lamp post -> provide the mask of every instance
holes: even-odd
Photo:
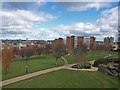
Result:
[[[26,59],[26,74],[28,74],[28,63],[27,60],[29,59]]]
[[[27,63],[28,57],[26,60],[26,74],[28,74],[28,61]],[[26,45],[28,48],[28,38],[26,38]]]

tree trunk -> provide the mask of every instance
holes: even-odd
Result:
[[[78,65],[78,73],[79,71],[79,63]]]
[[[22,54],[22,59],[24,59],[24,56]]]
[[[6,63],[5,70],[5,74],[9,73],[8,72],[8,67]]]
[[[56,58],[56,65],[58,65],[57,62],[58,58]]]

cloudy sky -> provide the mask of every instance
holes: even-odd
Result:
[[[76,36],[95,36],[97,41],[98,40],[103,40],[104,37],[108,36],[112,36],[116,37],[118,22],[118,3],[116,2],[8,2],[3,2],[2,5],[2,10],[0,10],[1,13],[2,11],[2,14],[0,14],[0,17],[2,17],[2,27],[0,27],[0,31],[2,31],[2,35],[1,39],[25,39],[27,38],[33,40],[35,39],[40,40],[50,40],[61,37],[64,38],[67,36],[75,35]]]

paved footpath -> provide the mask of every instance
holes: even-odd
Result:
[[[18,81],[19,81],[30,78],[36,76],[50,72],[62,69],[64,68],[74,70],[78,70],[78,69],[71,68],[71,66],[75,65],[78,63],[74,64],[70,64],[58,67],[48,69],[36,72],[25,75],[20,76],[10,79],[0,82],[0,87],[1,87],[8,84],[14,83]],[[91,66],[93,65],[95,60],[91,61],[90,60],[91,68],[92,69],[79,69],[79,70],[90,71],[97,71],[98,69],[98,68]],[[107,57],[106,55],[105,59]],[[111,56],[111,55],[110,54],[110,56]]]
[[[72,68],[70,67],[77,64],[78,63],[70,65],[66,66],[67,69],[74,70],[87,71],[97,71],[99,69],[97,67],[93,67],[92,65],[93,65],[95,60],[91,61],[88,62],[91,64],[91,68],[92,69],[80,69],[76,68]]]
[[[40,71],[32,73],[25,75],[20,76],[10,79],[0,82],[0,87],[5,85],[9,84],[22,80],[36,76],[37,76],[41,74],[43,74],[54,71],[65,68],[67,66],[59,66],[61,67],[57,67],[53,68]]]

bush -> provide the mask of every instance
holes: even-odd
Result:
[[[83,66],[87,69],[91,68],[91,64],[89,63],[87,64],[86,64]]]
[[[102,59],[98,59],[94,62],[94,66],[97,67],[100,65],[98,64],[105,64],[109,63],[109,59],[107,58],[100,58]]]
[[[114,58],[113,61],[115,63],[120,63],[120,58]]]
[[[89,62],[88,64],[82,65],[79,66],[79,69],[90,69],[91,68],[91,64]],[[78,68],[78,65],[74,65],[74,66],[71,67],[73,68]]]
[[[78,65],[74,65],[74,66],[71,67],[73,68],[78,68]]]

